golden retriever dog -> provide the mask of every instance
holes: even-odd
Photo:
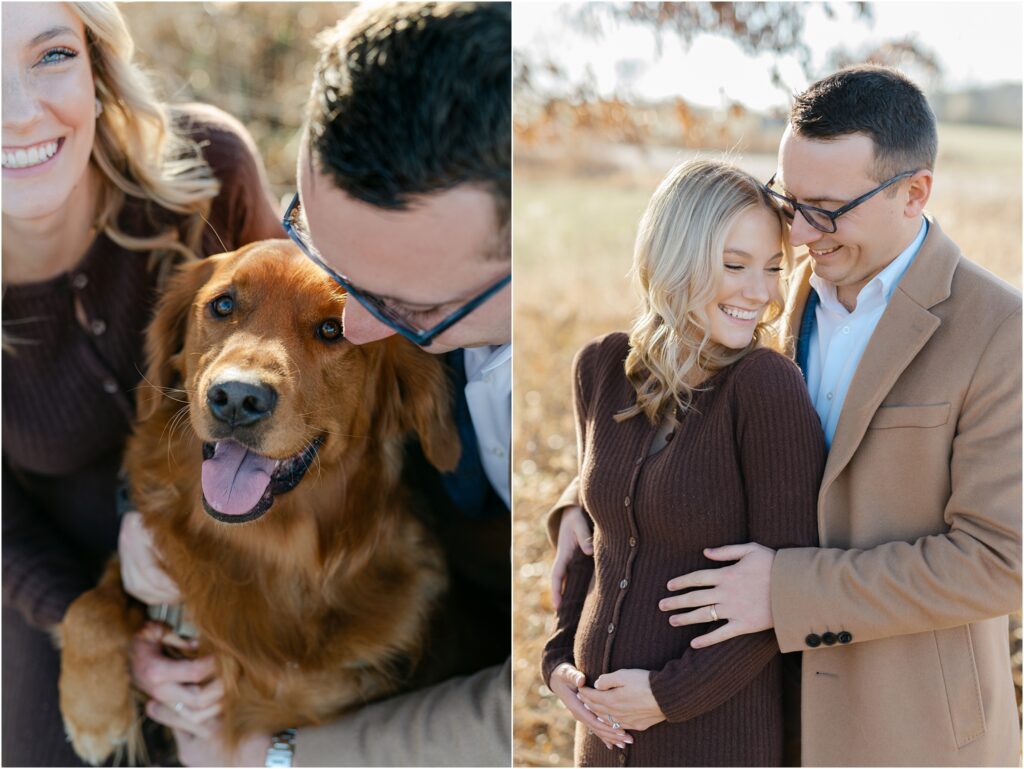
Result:
[[[442,363],[397,335],[359,347],[345,340],[341,320],[346,294],[287,241],[266,241],[185,266],[171,281],[147,334],[147,370],[139,396],[137,426],[127,446],[125,463],[134,502],[152,533],[165,570],[178,583],[187,612],[200,634],[199,655],[212,654],[225,684],[223,734],[229,746],[245,735],[316,723],[407,686],[410,673],[425,649],[427,626],[447,586],[444,556],[415,511],[424,503],[402,483],[404,443],[415,432],[429,462],[442,471],[455,468],[460,449]],[[62,663],[59,698],[68,734],[81,758],[98,764],[128,740],[132,747],[138,719],[128,660],[131,638],[144,622],[144,608],[124,593],[115,558],[98,587],[75,600],[61,625]]]

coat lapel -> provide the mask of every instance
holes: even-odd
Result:
[[[794,270],[788,291],[785,314],[783,320],[783,328],[786,335],[785,342],[785,351],[789,357],[794,358],[799,340],[801,324],[811,288],[809,281],[812,274],[811,261],[809,257],[799,263]]]
[[[929,219],[929,232],[913,263],[897,287],[870,340],[849,387],[826,464],[819,500],[819,518],[828,489],[850,461],[861,442],[874,414],[903,372],[915,358],[941,323],[940,319],[929,310],[949,296],[953,276],[961,254],[955,245],[941,230],[935,220]]]

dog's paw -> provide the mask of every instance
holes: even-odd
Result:
[[[67,736],[77,754],[93,766],[102,763],[120,746],[131,747],[139,743],[140,721],[137,717],[127,650],[131,635],[119,604],[99,588],[82,595],[71,604],[60,627],[61,647],[61,669],[59,683],[60,707]]]
[[[122,750],[130,743],[132,732],[137,729],[133,712],[132,717],[127,724],[119,720],[100,725],[94,724],[85,725],[76,723],[74,719],[65,714],[64,725],[68,740],[80,758],[91,765],[96,766],[103,764],[114,752]]]

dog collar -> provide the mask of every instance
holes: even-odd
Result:
[[[186,618],[186,611],[183,604],[159,604],[147,606],[147,613],[150,618],[168,625],[179,636],[186,639],[199,638],[199,630]]]

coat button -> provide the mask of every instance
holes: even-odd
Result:
[[[821,645],[822,639],[818,634],[812,633],[806,636],[805,641],[808,647],[815,648]]]
[[[114,394],[118,392],[118,385],[116,381],[112,378],[108,378],[104,379],[102,384],[104,391],[110,394]]]
[[[631,503],[630,497],[626,495],[624,502],[625,507],[629,507]]]
[[[614,632],[615,628],[615,627],[614,623],[609,623],[607,630],[608,634],[612,634]]]
[[[83,290],[87,286],[89,281],[88,276],[84,273],[77,273],[72,280],[73,287],[78,290]]]
[[[842,644],[846,644],[850,643],[853,639],[852,634],[847,631],[842,631],[837,635],[838,641]]]
[[[823,643],[827,646],[832,646],[837,642],[838,638],[836,634],[831,632],[827,632],[822,635],[821,639]]]
[[[628,543],[630,547],[634,547],[637,545],[637,541],[635,537],[630,537],[628,541]]]
[[[619,584],[620,589],[625,589],[628,585],[628,580],[626,579],[622,579]]]
[[[107,326],[106,322],[103,319],[97,318],[92,320],[90,326],[91,330],[94,335],[99,336],[105,333]]]

